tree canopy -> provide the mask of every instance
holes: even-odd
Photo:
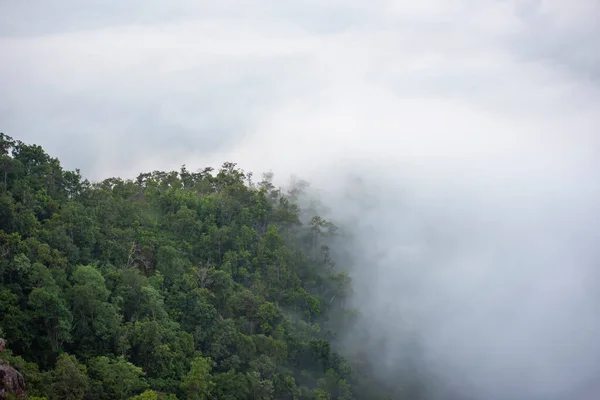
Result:
[[[254,184],[251,176],[232,163],[191,173],[184,165],[180,171],[143,173],[133,180],[111,178],[95,184],[83,179],[79,171],[67,171],[41,148],[0,134],[0,329],[7,344],[0,357],[13,365],[24,375],[31,398],[104,400],[109,399],[338,399],[375,399],[363,369],[334,350],[335,327],[330,323],[332,314],[338,322],[353,314],[343,301],[352,293],[349,274],[331,260],[326,238],[338,234],[335,224],[316,214],[303,221],[297,200],[300,185],[287,192],[275,188],[269,175]]]

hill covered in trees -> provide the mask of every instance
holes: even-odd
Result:
[[[66,171],[39,146],[26,144],[0,134],[0,333],[7,345],[0,357],[22,373],[30,398],[67,399],[241,399],[373,399],[375,389],[366,363],[344,358],[334,350],[335,336],[351,324],[353,312],[346,304],[352,290],[349,275],[332,261],[327,240],[338,232],[335,224],[298,207],[298,186],[284,193],[266,179],[254,184],[251,175],[226,162],[219,170],[157,172],[142,174],[134,180],[111,178],[95,184],[83,179],[78,171]]]

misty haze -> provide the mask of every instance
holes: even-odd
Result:
[[[61,399],[266,399],[583,400],[600,398],[600,31],[600,3],[594,0],[365,1],[170,1],[33,1],[0,3],[0,235],[0,398]]]

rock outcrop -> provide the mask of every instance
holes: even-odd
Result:
[[[18,371],[5,361],[0,360],[0,400],[6,400],[10,394],[18,399],[23,399],[27,398],[25,382],[22,375]]]
[[[13,367],[6,361],[0,360],[0,400],[6,400],[11,396],[11,398],[26,399],[27,397],[26,387],[24,379],[20,372]],[[5,341],[0,338],[0,353],[5,347]]]

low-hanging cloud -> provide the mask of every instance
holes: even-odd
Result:
[[[600,372],[598,265],[600,229],[599,128],[600,6],[592,0],[569,3],[557,0],[457,1],[385,1],[279,2],[260,0],[214,4],[183,1],[134,7],[111,1],[75,7],[72,1],[53,2],[53,9],[7,2],[0,5],[0,46],[5,60],[0,67],[0,129],[21,139],[42,144],[72,168],[79,167],[94,180],[113,175],[134,176],[142,170],[217,165],[227,159],[255,172],[271,170],[283,179],[294,173],[313,183],[341,225],[353,221],[355,302],[362,316],[355,338],[372,357],[382,378],[391,382],[418,343],[418,358],[424,374],[432,379],[430,395],[435,399],[592,399],[600,395],[596,378]]]

